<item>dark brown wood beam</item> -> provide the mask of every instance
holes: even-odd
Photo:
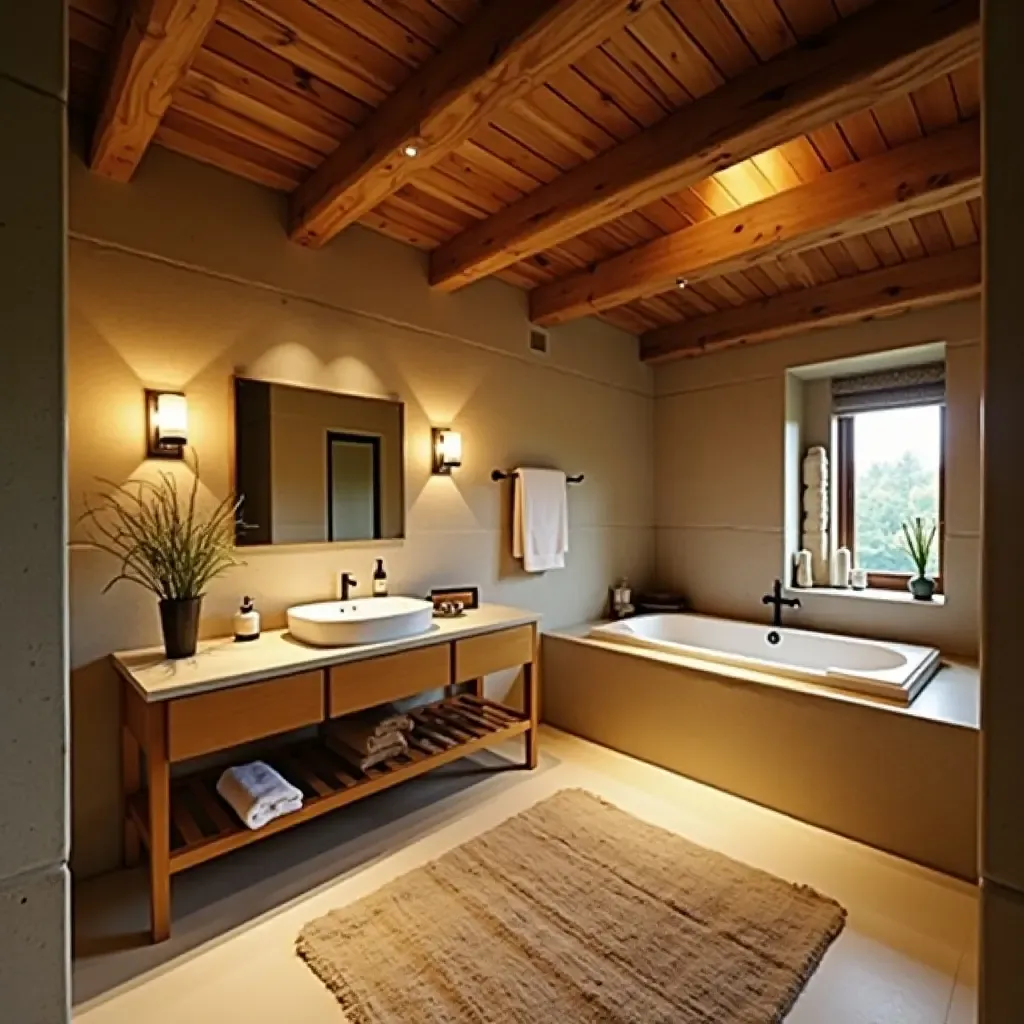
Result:
[[[698,181],[806,132],[924,84],[974,58],[980,51],[979,0],[880,0],[812,40],[808,40],[681,109],[640,134],[562,176],[467,230],[433,252],[431,259],[431,283],[445,290],[454,290]]]
[[[982,187],[980,123],[972,121],[842,168],[809,183],[634,248],[583,271],[534,289],[530,295],[530,320],[543,325],[553,325],[671,290],[680,279],[690,282],[746,269],[757,263],[843,239],[980,196]]]
[[[651,0],[504,0],[487,5],[453,41],[380,106],[365,125],[333,153],[293,195],[290,205],[290,238],[307,246],[320,246],[464,142],[499,109],[541,86],[554,72],[601,43],[658,2]]]
[[[106,90],[93,138],[89,163],[92,171],[125,183],[132,177],[171,102],[174,91],[185,75],[215,20],[220,0],[128,0],[128,9],[116,49],[112,56]]]
[[[647,362],[658,362],[681,357],[699,355],[737,345],[761,342],[815,328],[863,320],[901,310],[930,306],[976,295],[980,292],[982,277],[980,246],[974,246],[867,273],[808,289],[788,293],[648,332],[641,337],[641,356]]]

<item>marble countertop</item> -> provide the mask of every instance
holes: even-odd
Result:
[[[111,655],[115,668],[149,702],[157,702],[263,680],[282,675],[314,670],[537,622],[541,617],[533,612],[505,606],[485,604],[454,619],[434,619],[430,631],[398,640],[372,644],[325,648],[313,647],[295,640],[286,629],[266,632],[256,641],[238,644],[228,637],[201,641],[194,657],[174,661],[164,658],[163,646],[117,652]]]

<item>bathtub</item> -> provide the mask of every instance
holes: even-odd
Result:
[[[940,653],[934,648],[861,639],[788,628],[775,630],[770,626],[690,614],[652,614],[591,628],[590,637],[657,651],[685,659],[689,664],[704,663],[711,670],[722,665],[760,672],[825,688],[909,705],[940,667]]]

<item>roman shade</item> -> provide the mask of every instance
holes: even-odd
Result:
[[[833,378],[831,383],[833,414],[838,415],[849,415],[862,412],[945,403],[945,362],[937,362],[915,366]]]

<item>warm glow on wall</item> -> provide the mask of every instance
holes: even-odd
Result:
[[[462,441],[461,434],[453,430],[445,428],[433,428],[432,432],[433,446],[433,470],[434,474],[450,475],[453,469],[462,465]]]
[[[151,458],[183,458],[184,448],[188,439],[188,420],[187,399],[183,393],[146,390],[147,419],[147,456]]]

